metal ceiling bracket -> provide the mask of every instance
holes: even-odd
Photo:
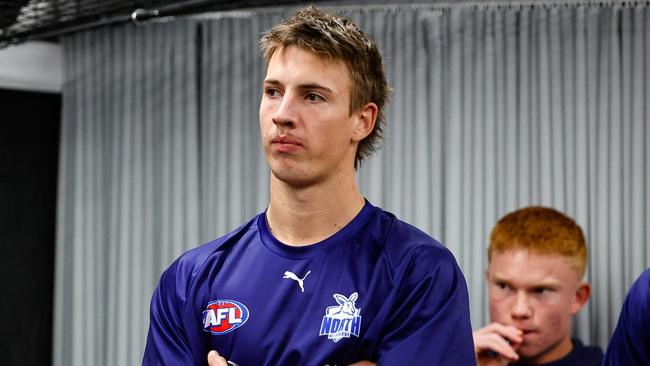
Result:
[[[159,16],[159,10],[156,9],[150,10],[140,8],[138,9],[137,9],[132,12],[130,17],[133,23],[138,24],[147,20],[149,20],[155,18]]]

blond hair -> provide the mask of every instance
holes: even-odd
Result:
[[[364,34],[350,19],[326,12],[310,6],[302,10],[274,27],[263,36],[260,41],[260,47],[268,64],[275,50],[282,47],[295,46],[314,53],[328,55],[331,59],[342,60],[348,68],[350,75],[351,86],[350,114],[357,111],[369,102],[376,104],[378,108],[377,120],[371,133],[359,143],[355,158],[355,169],[363,159],[376,151],[380,142],[385,122],[383,113],[383,109],[388,100],[389,88],[385,78],[381,56],[377,45]]]

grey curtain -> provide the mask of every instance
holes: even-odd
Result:
[[[161,270],[182,251],[200,243],[199,123],[196,61],[195,24],[186,20],[173,23],[107,29],[64,39],[65,71],[57,221],[54,339],[53,364],[58,365],[134,365],[140,364],[148,321],[147,304]]]
[[[488,235],[497,218],[512,210],[532,203],[553,206],[573,216],[586,232],[590,251],[588,278],[594,286],[594,297],[577,318],[575,333],[586,342],[606,346],[628,285],[649,265],[650,199],[646,191],[650,181],[650,83],[650,11],[646,5],[546,5],[520,6],[420,6],[336,8],[357,21],[381,46],[393,92],[383,149],[360,167],[359,184],[368,199],[437,237],[455,253],[469,284],[473,327],[488,323],[484,278]],[[264,208],[268,199],[268,170],[261,151],[257,117],[264,66],[256,47],[260,34],[293,10],[283,9],[252,12],[223,13],[137,26],[126,26],[72,35],[64,40],[66,65],[57,229],[54,365],[115,365],[140,363],[148,324],[148,301],[162,271],[181,252],[231,230]]]

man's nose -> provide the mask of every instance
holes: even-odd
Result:
[[[279,127],[290,128],[294,128],[296,124],[297,120],[297,102],[296,97],[292,95],[292,93],[287,92],[283,97],[278,107],[273,116],[273,123]]]
[[[529,300],[528,295],[524,292],[519,292],[516,296],[511,312],[512,319],[519,319],[528,318],[532,316],[532,309]]]

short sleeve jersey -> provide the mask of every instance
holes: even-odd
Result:
[[[636,281],[629,290],[623,305],[616,328],[607,349],[603,365],[621,366],[636,365],[640,366],[644,365],[646,366],[650,365],[650,269],[646,269]]]
[[[360,213],[340,231],[319,243],[302,247],[288,246],[275,239],[267,226],[265,213],[261,213],[248,223],[226,235],[183,254],[164,272],[151,300],[150,324],[143,365],[205,365],[208,352],[213,349],[238,366],[281,365],[346,365],[365,359],[384,365],[475,365],[466,282],[452,254],[427,234],[366,202]]]

